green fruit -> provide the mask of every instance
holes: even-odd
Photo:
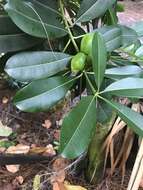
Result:
[[[83,70],[84,69],[87,56],[83,53],[81,52],[78,53],[72,58],[71,63],[71,71],[75,73],[76,73]]]
[[[81,42],[80,51],[90,56],[91,56],[92,48],[92,42],[94,34],[95,33],[88,33],[90,34],[86,34],[82,39]]]

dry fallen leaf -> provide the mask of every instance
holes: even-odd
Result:
[[[13,173],[17,173],[15,172],[19,171],[20,165],[6,165],[6,169],[10,172]]]
[[[66,189],[63,183],[54,182],[53,185],[53,190],[66,190]]]
[[[2,100],[3,105],[4,104],[7,104],[9,100],[7,97],[3,97]]]
[[[56,172],[60,171],[61,170],[62,170],[68,166],[69,162],[69,161],[61,157],[59,158],[58,158],[54,161],[53,166],[53,170]]]
[[[4,147],[0,147],[0,153],[1,153],[5,152],[6,148]]]
[[[36,145],[33,146],[32,144],[31,148],[29,152],[31,153],[38,154],[42,154],[48,156],[52,156],[56,155],[56,150],[55,152],[54,148],[52,144],[50,144],[45,147],[36,147]]]
[[[59,183],[58,184],[59,187],[59,184],[63,184],[64,180],[65,180],[66,174],[65,168],[66,168],[69,162],[65,159],[61,157],[61,158],[56,159],[53,164],[53,171],[55,171],[55,174],[51,176],[51,185],[52,183],[54,187],[54,182],[55,183]],[[58,185],[56,184],[55,184],[56,187]]]
[[[6,153],[11,154],[25,154],[29,152],[30,148],[29,146],[21,144],[19,144],[15,146],[10,146],[6,151]],[[6,165],[7,170],[12,173],[16,173],[19,169],[20,165]]]
[[[45,149],[44,155],[47,155],[52,156],[56,155],[56,150],[55,152],[54,148],[52,144],[50,144],[46,146],[46,151]]]
[[[143,177],[140,183],[140,188],[143,188]]]
[[[66,183],[54,182],[53,185],[53,190],[87,190],[87,189],[81,186],[76,185],[72,185],[68,184],[65,182]]]
[[[65,171],[63,170],[62,170],[58,172],[57,173],[52,175],[51,178],[51,184],[56,183],[54,182],[63,183],[64,182],[66,175]]]
[[[54,183],[53,184],[53,190],[60,190],[59,184],[56,182]]]
[[[45,122],[41,125],[44,127],[48,129],[52,126],[52,124],[50,120],[45,120]]]
[[[12,133],[12,129],[2,124],[1,120],[0,122],[0,136],[3,137],[7,137]]]
[[[21,144],[19,144],[15,146],[10,146],[6,151],[6,153],[13,154],[27,154],[29,152],[30,148],[30,146]]]
[[[54,137],[58,142],[60,138],[60,130],[55,130],[54,133]]]
[[[88,190],[85,188],[80,186],[72,185],[64,184],[64,185],[66,189],[67,190]]]
[[[37,146],[37,145],[33,143],[32,145],[31,143],[31,148],[36,148]]]
[[[19,184],[23,184],[24,180],[25,179],[21,176],[17,176],[16,179],[19,183]]]
[[[45,152],[47,150],[46,147],[31,147],[30,152],[30,153],[37,154],[41,154]]]
[[[0,186],[0,190],[16,190],[16,188],[13,184],[9,183],[10,184],[4,184]]]
[[[13,185],[16,186],[23,184],[24,180],[22,176],[17,176],[12,182]]]

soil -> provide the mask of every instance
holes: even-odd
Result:
[[[0,86],[0,120],[6,125],[12,128],[15,135],[8,138],[8,140],[13,142],[17,144],[23,144],[27,145],[31,147],[44,147],[52,143],[54,147],[54,141],[58,141],[58,137],[60,128],[61,119],[63,118],[64,114],[68,112],[70,108],[75,102],[70,103],[68,102],[64,108],[62,103],[55,108],[50,111],[45,113],[31,114],[22,112],[18,110],[13,106],[12,101],[13,94],[15,94],[15,90],[8,90],[7,85],[3,83],[3,87]],[[21,165],[20,170],[16,173],[13,174],[7,171],[5,167],[0,167],[0,190],[14,190],[18,189],[27,190],[32,190],[32,185],[33,179],[36,174],[43,174],[52,172],[52,165],[54,160],[58,158],[57,153],[55,156],[50,158],[50,161],[31,164]],[[120,172],[117,170],[113,176],[103,179],[101,183],[95,187],[95,185],[91,185],[85,181],[84,176],[80,169],[77,170],[78,166],[76,163],[76,169],[72,167],[67,171],[66,179],[73,184],[77,184],[82,186],[90,190],[120,190],[118,189],[125,190],[129,181],[130,171],[131,170],[127,170],[126,173],[124,183],[121,187],[122,178]],[[126,25],[130,25],[134,22],[143,19],[143,12],[142,14],[143,6],[143,1],[126,1],[122,2],[125,6],[125,12],[118,14],[119,18],[119,22]],[[49,181],[47,180],[42,186],[42,190],[50,190],[51,188]],[[52,125],[49,129],[43,127],[42,125],[46,120],[51,121]],[[21,186],[15,177],[22,176],[24,181]],[[9,100],[8,102],[4,103],[4,98]],[[42,178],[43,181],[48,178],[47,176]],[[2,80],[0,80],[0,85],[2,84]]]
[[[133,24],[135,22],[141,20],[143,20],[143,11],[142,13],[143,7],[143,2],[142,0],[140,1],[133,1],[127,0],[123,2],[120,2],[124,5],[125,9],[125,11],[126,12],[118,13],[119,19],[119,23],[124,24],[128,26]]]

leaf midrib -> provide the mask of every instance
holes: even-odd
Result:
[[[76,21],[77,22],[85,15],[99,2],[97,1],[96,0],[95,4],[92,5],[88,10],[84,12],[85,13],[81,15]]]
[[[111,103],[113,102],[111,102],[106,99],[102,98],[103,100],[116,110],[118,110],[116,111],[123,115],[126,119],[130,120],[131,124],[135,126],[137,126],[137,129],[138,127],[141,131],[141,127],[138,125],[135,124],[137,123],[133,121],[128,118],[122,111],[123,110],[119,110],[114,104]],[[128,124],[127,121],[126,124]],[[121,105],[122,107],[122,104]],[[133,110],[132,109],[132,111],[133,111]],[[136,113],[136,112],[135,111],[135,113]]]
[[[98,0],[94,3],[96,4],[94,4],[86,11],[75,21],[77,22],[86,14],[95,6],[97,6],[95,5],[99,3]],[[107,5],[111,2],[108,1],[104,3],[108,4]],[[113,4],[113,3],[112,2],[112,4]]]
[[[95,98],[95,97],[94,95],[84,115],[82,119],[78,125],[78,126],[75,131],[66,145],[63,151],[61,152],[65,152],[66,150],[67,148],[68,150],[68,145],[69,147],[72,140],[76,134],[79,130],[81,126],[81,125],[85,118],[90,108],[90,107],[92,104]]]
[[[34,65],[25,65],[21,66],[21,65],[14,67],[6,67],[6,70],[10,70],[17,69],[21,68],[22,69],[27,68],[31,68],[35,67],[33,68],[38,67],[45,65],[43,66],[50,64],[57,64],[59,62],[67,60],[71,58],[70,55],[69,57],[55,61],[43,63]]]
[[[9,6],[9,8],[12,12],[13,11],[18,14],[24,17],[25,17],[25,18],[37,23],[42,25],[40,21],[39,19],[39,21],[34,19],[34,18],[27,16],[13,8],[12,10]],[[50,27],[53,28],[61,30],[67,32],[65,29],[58,27],[54,25],[53,25],[43,22],[44,24],[45,25]]]
[[[61,14],[59,12],[52,8],[46,5],[42,4],[43,3],[36,1],[38,0],[32,0],[34,1],[38,4],[41,5],[41,6],[46,8],[56,13],[57,15],[58,13],[61,17]],[[25,4],[27,4],[26,1]]]
[[[100,71],[101,58],[100,53],[101,53],[100,50],[100,41],[99,43],[100,39],[99,41],[100,35],[99,37],[97,36],[98,43],[97,46],[98,52],[97,59],[98,59],[97,63],[97,67],[98,73],[97,74],[98,82],[97,80],[98,84],[97,83],[98,87],[98,91],[100,87],[100,77],[101,79],[100,74],[101,74]]]
[[[48,92],[48,93],[52,93],[51,92],[56,90],[57,89],[62,87],[68,84],[69,83],[70,83],[75,80],[77,79],[75,78],[71,80],[64,83],[64,84],[57,86],[56,87],[49,90],[50,91],[46,90],[48,91],[42,93],[29,98],[24,99],[21,101],[19,101],[16,103],[21,102],[22,102],[26,100],[26,101],[29,100],[30,100],[39,96],[42,96]]]

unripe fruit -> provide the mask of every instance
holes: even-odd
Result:
[[[92,48],[92,42],[94,34],[95,33],[88,33],[90,34],[86,34],[82,39],[81,42],[80,51],[90,56],[91,56]]]
[[[71,71],[74,73],[76,73],[83,70],[85,66],[87,56],[84,54],[84,53],[80,52],[78,53],[72,58],[71,63]]]

